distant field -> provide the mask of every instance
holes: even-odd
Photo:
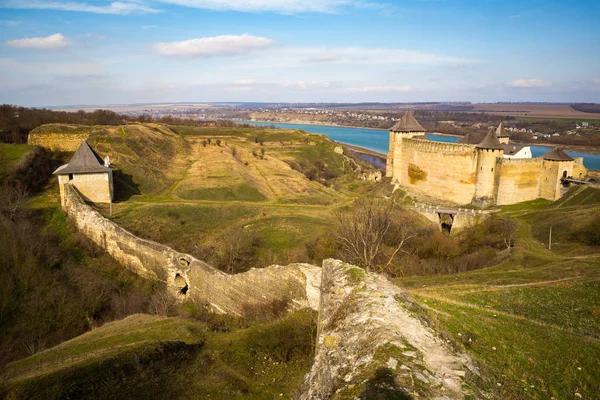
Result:
[[[572,119],[575,121],[592,120],[600,120],[600,116],[596,113],[588,113],[575,110],[571,106],[562,104],[537,104],[515,103],[509,104],[474,104],[474,108],[471,112],[485,112],[491,114],[513,116],[518,118],[525,117],[531,118]]]

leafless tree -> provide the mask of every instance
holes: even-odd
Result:
[[[383,269],[387,268],[392,262],[397,253],[402,249],[410,238],[414,236],[414,231],[409,223],[394,224],[392,210],[394,203],[385,204],[372,198],[358,200],[350,211],[340,211],[335,214],[336,220],[336,226],[333,233],[334,241],[338,243],[340,256],[344,259],[368,270],[372,270],[390,247],[389,258],[386,254],[387,261],[382,264]],[[386,245],[386,238],[391,242]]]
[[[218,251],[221,259],[221,263],[227,272],[233,272],[236,270],[235,266],[242,256],[251,251],[253,239],[253,236],[242,228],[238,227],[231,227],[222,234],[220,238],[220,242]]]
[[[14,221],[22,217],[25,211],[24,206],[28,196],[27,190],[21,186],[3,185],[5,186],[0,187],[0,213],[4,214],[9,219]]]
[[[518,236],[518,230],[519,226],[518,222],[514,220],[509,217],[506,217],[499,220],[498,226],[499,232],[507,248],[513,247]]]

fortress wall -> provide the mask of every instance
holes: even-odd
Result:
[[[543,160],[542,167],[540,197],[550,200],[558,200],[567,189],[562,187],[561,178],[565,170],[567,176],[572,176],[574,161],[557,161]]]
[[[584,179],[587,174],[587,170],[583,164],[583,158],[581,157],[577,157],[579,158],[574,158],[572,173],[573,178],[578,179]]]
[[[394,150],[396,146],[395,134],[394,133],[390,131],[389,136],[389,145],[387,157],[386,162],[386,177],[392,177],[393,173],[394,155]]]
[[[537,158],[529,159],[510,159],[502,158],[499,164],[500,177],[498,187],[496,204],[501,205],[512,204],[524,201],[533,200],[540,197],[540,183],[542,172],[542,159]]]
[[[87,139],[89,136],[89,132],[87,133],[34,133],[30,133],[28,137],[28,145],[38,145],[53,151],[76,151],[82,141]]]
[[[308,264],[291,264],[287,266],[272,266],[261,269],[253,269],[245,273],[234,275],[228,275],[187,254],[180,253],[167,246],[149,240],[141,239],[104,217],[85,202],[77,189],[67,182],[64,186],[64,197],[63,208],[78,230],[96,244],[102,248],[125,267],[145,278],[165,282],[169,288],[182,299],[189,297],[194,300],[208,305],[217,312],[243,316],[246,307],[254,305],[271,305],[274,301],[289,300],[289,307],[295,309],[307,307],[318,309],[321,269]],[[179,294],[182,278],[188,286],[186,294]]]
[[[401,162],[401,181],[402,185],[432,197],[451,201],[458,204],[466,204],[471,203],[475,192],[476,174],[476,156],[474,146],[462,144],[436,142],[419,139],[403,139],[403,152]]]

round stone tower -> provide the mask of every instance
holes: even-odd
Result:
[[[411,111],[407,111],[395,125],[390,130],[390,137],[386,168],[386,177],[392,177],[393,182],[401,183],[401,173],[402,145],[403,139],[425,134],[425,130],[415,118]]]
[[[491,130],[480,143],[475,146],[477,158],[475,194],[473,203],[482,206],[487,206],[495,204],[496,199],[499,173],[497,159],[502,159],[504,152],[504,148],[493,129]]]

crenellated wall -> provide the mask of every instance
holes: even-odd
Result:
[[[76,188],[67,182],[64,186],[64,196],[63,209],[79,231],[103,249],[125,267],[144,278],[165,282],[171,290],[182,298],[187,297],[208,305],[216,312],[242,316],[247,306],[272,304],[273,301],[289,300],[290,307],[296,309],[308,307],[318,309],[321,269],[308,264],[291,264],[287,266],[272,266],[261,269],[253,269],[247,272],[235,275],[228,275],[187,254],[180,253],[167,246],[137,237],[104,217],[85,202]],[[184,285],[188,285],[185,294],[179,294]]]
[[[400,171],[402,185],[418,192],[451,201],[458,204],[467,204],[471,202],[475,191],[477,158],[474,147],[470,145],[451,143],[444,143],[412,138],[407,138],[403,140],[403,156],[400,161],[401,167]]]

